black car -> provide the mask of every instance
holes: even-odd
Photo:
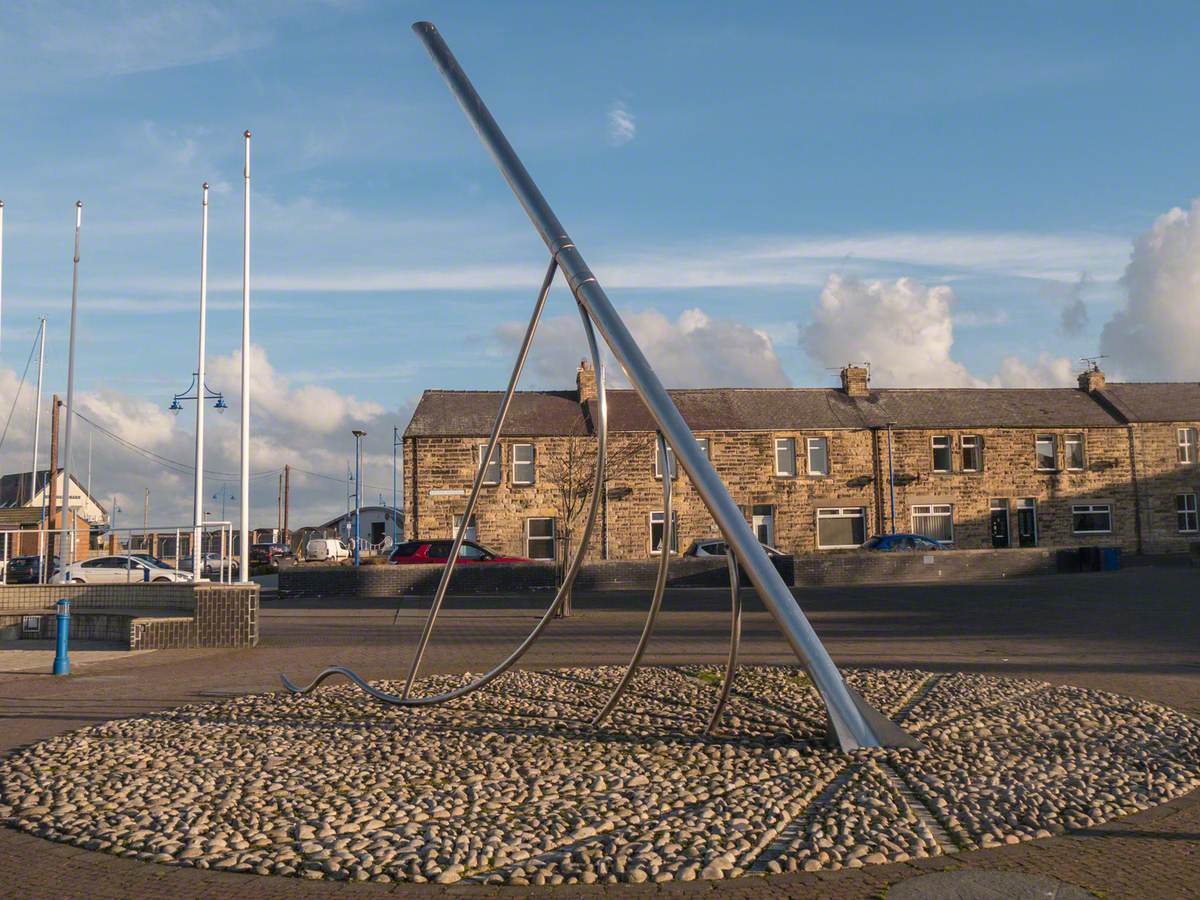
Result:
[[[41,555],[30,555],[11,558],[7,564],[6,577],[6,582],[19,584],[38,583],[42,580],[40,576],[42,560]],[[46,580],[57,572],[61,562],[59,558],[55,557]]]

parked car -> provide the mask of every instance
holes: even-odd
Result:
[[[28,583],[39,583],[41,579],[42,556],[38,555],[17,556],[8,561],[6,571],[6,582],[19,584]],[[61,559],[55,556],[49,569],[51,577],[57,572],[61,565]]]
[[[922,535],[902,533],[873,536],[862,545],[862,549],[887,552],[896,551],[930,551],[947,549],[943,543],[935,539]]]
[[[452,540],[403,541],[394,548],[388,558],[388,564],[426,564],[445,563],[451,552]],[[498,554],[471,540],[463,540],[457,564],[500,563],[519,563],[530,562],[529,559]]]
[[[725,557],[727,552],[726,541],[719,539],[702,539],[694,541],[684,552],[683,556],[696,557]],[[780,557],[786,555],[767,544],[760,544],[769,556]]]
[[[223,558],[219,552],[212,551],[202,554],[201,561],[201,577],[213,578],[228,573],[231,577],[239,571],[239,563],[236,558],[231,556]],[[189,572],[193,571],[193,559],[190,555],[180,560],[180,569]]]
[[[276,542],[264,542],[250,545],[250,560],[253,565],[271,565],[276,563],[279,559],[292,556],[292,551],[287,544]]]
[[[158,560],[131,555],[112,555],[99,557],[74,563],[63,568],[51,578],[52,583],[120,583],[149,581],[154,582],[192,582],[192,573],[175,569]]]
[[[346,543],[338,539],[328,538],[312,538],[305,546],[305,557],[309,560],[336,560],[348,559],[352,553]]]

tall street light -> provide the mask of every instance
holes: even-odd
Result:
[[[240,439],[241,446],[240,479],[241,500],[239,538],[239,583],[249,582],[249,519],[250,389],[249,366],[250,342],[250,295],[249,291],[250,253],[250,144],[251,132],[247,129],[244,133],[245,146],[244,188],[243,296],[241,360],[241,406]]]
[[[360,563],[360,525],[362,490],[361,468],[362,458],[362,439],[367,433],[362,430],[356,429],[351,432],[355,438],[355,485],[354,538],[354,564],[357,568]]]

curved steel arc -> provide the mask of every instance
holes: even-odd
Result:
[[[580,537],[580,544],[570,562],[562,584],[542,617],[523,641],[505,660],[470,683],[440,694],[412,698],[406,694],[398,695],[376,689],[350,669],[338,666],[326,668],[304,687],[298,687],[282,674],[281,679],[285,688],[292,693],[307,694],[332,675],[343,675],[374,698],[389,704],[410,707],[434,705],[466,695],[481,688],[510,669],[529,649],[556,614],[570,591],[583,561],[598,514],[603,490],[606,461],[608,414],[604,371],[592,323],[583,305],[577,304],[581,315],[593,365],[597,375],[598,399],[595,423],[597,438],[597,459],[590,507]]]
[[[458,559],[470,519],[475,507],[489,463],[494,452],[524,366],[558,266],[553,256],[550,261],[508,383],[487,442],[485,451],[480,460],[459,528],[453,538],[452,546],[438,584],[432,604],[405,683],[404,697],[408,696],[417,675]]]
[[[742,606],[740,595],[740,576],[736,557],[727,541],[726,546],[727,552],[726,556],[731,586],[731,624],[730,643],[725,674],[717,703],[706,727],[705,734],[710,736],[716,729],[729,697],[736,671],[741,632]]]
[[[612,691],[606,704],[592,720],[591,725],[596,728],[612,711],[627,688],[637,670],[653,630],[665,591],[673,533],[672,498],[672,483],[667,445],[663,433],[657,432],[658,458],[664,461],[663,484],[663,519],[664,523],[659,565],[654,590],[641,636],[628,665],[619,682]]]

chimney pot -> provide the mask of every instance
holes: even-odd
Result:
[[[1105,376],[1098,366],[1093,365],[1078,375],[1078,384],[1080,389],[1089,393],[1093,393],[1102,390],[1105,386]]]

